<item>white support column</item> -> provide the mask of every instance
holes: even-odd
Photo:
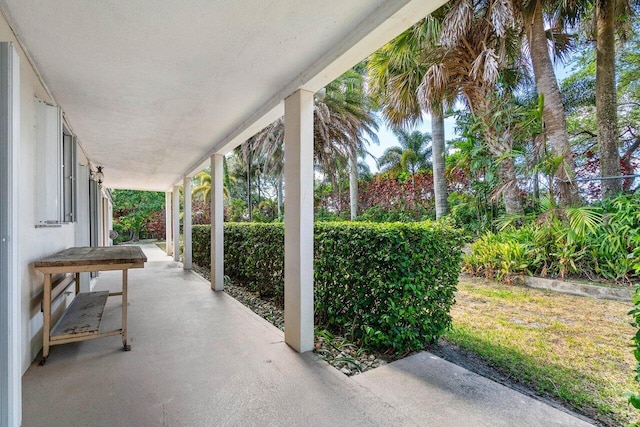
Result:
[[[167,255],[171,255],[173,250],[172,216],[172,192],[165,192],[165,241],[166,239],[165,247],[165,251]]]
[[[284,298],[285,306],[285,342],[299,352],[312,351],[314,344],[314,314],[313,300],[314,296],[313,249],[313,186],[314,182],[313,155],[313,93],[305,90],[299,90],[285,100],[285,282]]]
[[[223,201],[223,188],[224,184],[223,179],[223,155],[216,154],[211,157],[211,289],[217,291],[222,291],[224,286],[224,244],[223,236],[224,232],[223,225],[224,218]]]
[[[180,261],[180,219],[179,215],[180,211],[179,207],[180,203],[180,190],[179,186],[173,186],[173,203],[172,208],[173,212],[172,216],[173,228],[173,247],[172,252],[174,261]]]
[[[184,238],[183,245],[183,268],[186,270],[192,270],[192,213],[191,200],[192,196],[191,185],[191,177],[185,175],[183,182],[184,203],[183,228],[183,234]]]

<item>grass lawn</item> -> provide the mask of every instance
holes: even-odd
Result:
[[[630,346],[634,328],[630,326],[631,317],[627,315],[633,304],[566,295],[514,285],[503,285],[489,280],[461,277],[456,297],[457,301],[451,312],[453,319],[453,327],[444,338],[464,349],[479,355],[490,364],[514,380],[533,386],[540,394],[550,396],[607,425],[626,425],[639,420],[640,413],[627,404],[622,394],[628,391],[638,392],[638,386],[633,379],[635,362]]]

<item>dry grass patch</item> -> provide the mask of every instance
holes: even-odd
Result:
[[[633,380],[635,361],[630,346],[634,328],[630,326],[631,317],[627,315],[633,304],[573,296],[513,285],[504,285],[483,279],[461,278],[456,297],[457,301],[451,312],[454,328],[444,337],[449,341],[480,356],[513,380],[530,385],[540,394],[551,397],[607,425],[624,425],[638,420],[638,412],[627,404],[622,394],[627,391],[637,391],[637,385]]]

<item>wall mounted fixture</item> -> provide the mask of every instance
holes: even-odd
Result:
[[[102,170],[103,168],[103,166],[97,166],[97,170],[94,174],[94,182],[95,180],[98,184],[101,189],[104,178],[104,174]]]

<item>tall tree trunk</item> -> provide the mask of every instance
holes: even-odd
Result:
[[[434,191],[436,214],[436,219],[439,219],[449,213],[449,209],[447,201],[447,185],[445,177],[445,144],[444,121],[442,113],[437,113],[431,112],[432,134],[432,151],[433,169]]]
[[[232,198],[230,179],[229,174],[226,156],[223,156],[223,175],[224,187],[226,187],[228,194],[228,198]]]
[[[259,208],[259,206],[261,202],[261,181],[259,172],[256,179],[257,187],[257,204]]]
[[[350,218],[352,221],[356,219],[358,210],[358,182],[357,155],[355,149],[351,149],[349,157],[349,178],[350,200]]]
[[[596,113],[601,172],[602,177],[620,175],[620,158],[617,140],[617,107],[615,77],[615,0],[597,0],[596,5],[597,36],[596,49]],[[603,198],[619,193],[622,187],[619,179],[601,180]]]
[[[548,43],[544,26],[542,6],[542,0],[537,0],[531,14],[525,17],[527,21],[526,33],[529,46],[538,95],[544,98],[543,118],[548,144],[555,156],[562,157],[563,161],[555,172],[558,201],[561,206],[569,206],[579,203],[579,197],[576,185],[572,181],[575,171],[575,166],[567,130],[565,112],[560,91],[551,59],[549,54]]]
[[[539,178],[539,174],[536,170],[533,175],[533,195],[536,202],[539,202],[540,196]]]
[[[524,215],[524,210],[522,204],[516,179],[515,169],[515,165],[513,157],[506,157],[500,162],[499,169],[499,173],[502,184],[502,197],[505,206],[506,214],[511,215]]]
[[[522,215],[524,212],[516,177],[516,171],[514,159],[511,155],[512,149],[512,142],[501,140],[487,118],[486,114],[480,118],[484,118],[483,123],[485,128],[484,133],[485,142],[492,156],[500,162],[498,168],[498,174],[500,178],[501,193],[505,207],[507,215]],[[486,109],[482,111],[490,111]]]
[[[537,203],[540,201],[540,174],[536,170],[533,174],[533,197]]]
[[[621,158],[622,162],[622,166],[620,166],[624,169],[620,172],[625,175],[629,174],[633,174],[634,168],[632,161],[633,154],[640,146],[640,136],[637,136],[631,146],[627,150]],[[625,191],[629,191],[635,179],[633,178],[628,178],[623,181],[622,188]]]

